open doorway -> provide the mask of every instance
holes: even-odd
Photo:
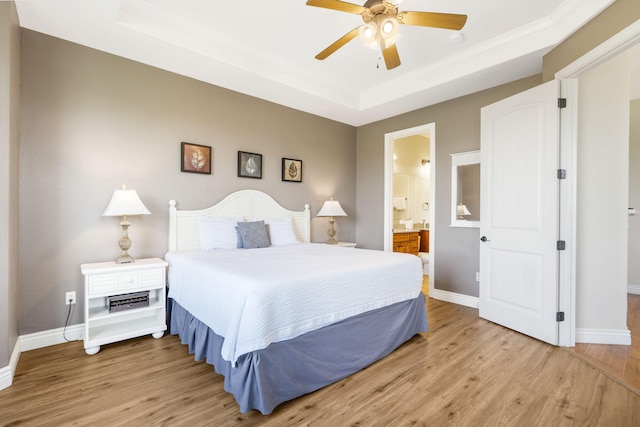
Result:
[[[427,252],[425,268],[425,273],[433,278],[435,259],[434,258],[435,232],[429,225],[434,223],[435,201],[435,123],[432,123],[385,134],[385,172],[384,219],[384,251],[393,251],[393,237],[394,227],[412,228],[418,231],[423,231],[421,235],[429,240],[420,244],[423,254],[422,259],[425,259],[424,250]],[[434,281],[429,279],[429,287],[431,291]],[[424,189],[425,182],[429,186]]]
[[[640,42],[629,49],[630,80],[630,128],[629,143],[630,147],[629,156],[629,211],[628,260],[634,260],[640,258],[640,141]],[[640,295],[640,264],[630,261],[628,268],[628,294]]]
[[[585,224],[598,224],[582,233],[589,235],[589,245],[581,245],[577,252],[579,258],[590,254],[593,247],[599,248],[590,258],[598,261],[597,271],[588,263],[577,263],[577,270],[581,275],[576,287],[576,343],[573,352],[589,363],[635,389],[640,389],[640,380],[637,374],[637,355],[640,348],[640,342],[637,338],[640,325],[637,321],[640,272],[636,262],[640,247],[637,243],[640,232],[639,218],[626,210],[637,207],[640,196],[640,176],[636,168],[640,161],[639,141],[640,133],[640,118],[638,80],[640,25],[636,25],[635,45],[625,50],[626,43],[611,51],[611,57],[605,56],[579,75],[580,100],[579,131],[582,135],[580,148],[588,147],[589,152],[579,151],[582,156],[578,168],[598,171],[579,182],[586,189],[577,200],[578,219],[582,218],[583,226],[577,230],[585,230]],[[592,137],[596,132],[607,137],[606,146]],[[609,99],[612,93],[618,93],[615,102]],[[606,293],[597,293],[606,282]],[[606,105],[602,114],[596,107]],[[598,277],[593,271],[607,273]],[[628,179],[628,187],[620,184]],[[606,180],[615,178],[615,185]],[[601,235],[594,235],[593,230],[597,230]],[[616,257],[607,256],[616,252]],[[601,187],[593,186],[596,181]]]

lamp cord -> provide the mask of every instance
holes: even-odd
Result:
[[[66,337],[66,330],[69,322],[72,309],[72,308],[74,304],[69,304],[69,308],[63,331],[63,337],[65,341],[70,342],[72,341]]]

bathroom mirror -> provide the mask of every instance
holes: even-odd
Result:
[[[474,151],[452,154],[452,171],[451,182],[452,186],[451,201],[451,227],[480,227],[480,150]]]

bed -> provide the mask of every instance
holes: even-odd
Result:
[[[268,415],[281,403],[314,391],[348,376],[384,357],[416,334],[427,331],[425,296],[421,293],[422,267],[419,258],[406,254],[340,247],[310,242],[310,210],[307,204],[302,211],[287,210],[267,194],[254,190],[242,190],[228,196],[212,207],[199,210],[178,210],[175,201],[170,201],[169,250],[164,258],[169,262],[168,283],[169,333],[177,334],[197,360],[206,360],[224,379],[224,390],[234,395],[242,413],[256,410]]]

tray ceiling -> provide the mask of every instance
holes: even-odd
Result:
[[[355,126],[372,122],[539,73],[542,67],[542,56],[613,2],[607,0],[404,0],[399,10],[468,14],[467,23],[461,32],[401,25],[397,45],[403,65],[387,71],[377,52],[355,39],[322,62],[313,57],[336,39],[363,23],[359,16],[305,5],[304,0],[214,2],[207,0],[23,0],[16,3],[21,26],[33,30],[160,68],[249,95]]]

